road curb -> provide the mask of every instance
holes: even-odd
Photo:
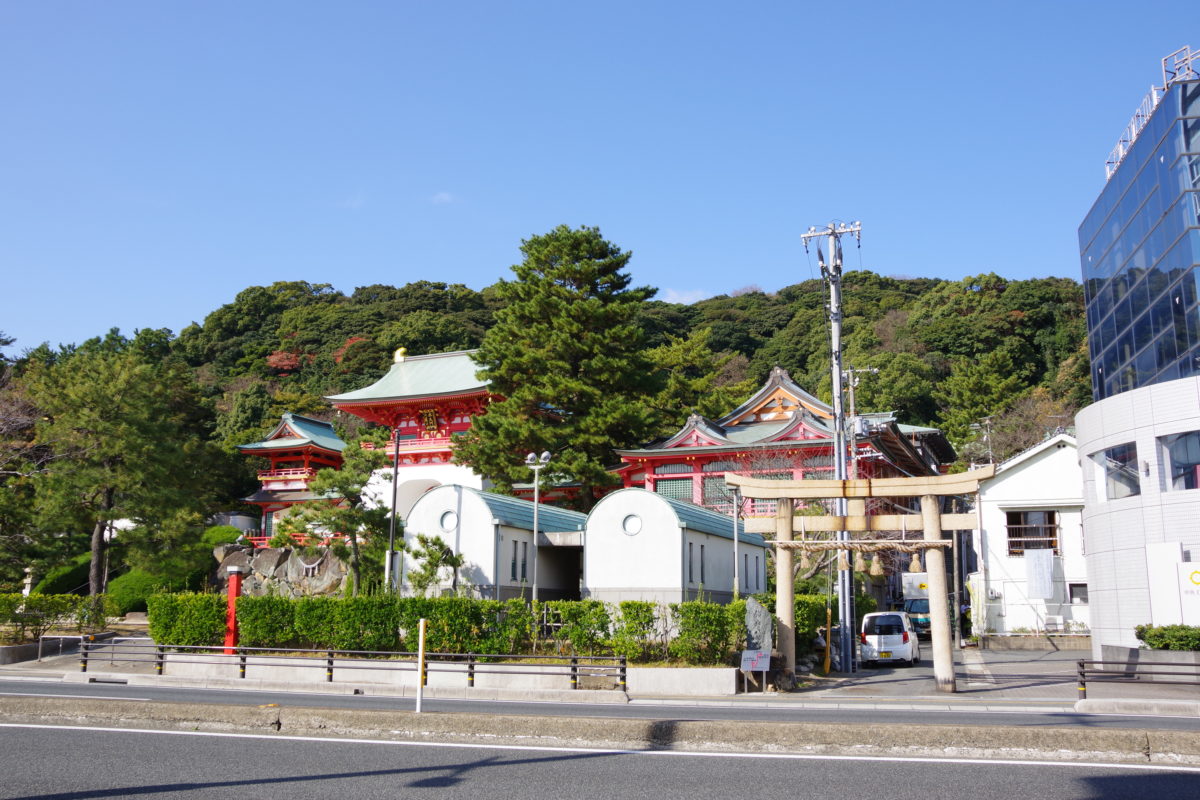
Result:
[[[750,753],[1013,758],[1055,761],[1088,760],[1129,763],[1200,764],[1200,733],[1130,729],[1098,730],[1069,727],[1001,727],[962,725],[783,723],[732,721],[646,720],[610,718],[424,713],[367,709],[353,710],[245,705],[226,705],[15,697],[0,697],[0,720],[10,723],[162,728],[174,730],[229,731],[275,735],[308,735],[491,745],[504,744],[633,750],[673,750]]]
[[[1075,702],[1075,710],[1080,713],[1138,715],[1149,716],[1200,717],[1200,702],[1153,700],[1132,700],[1090,699]]]

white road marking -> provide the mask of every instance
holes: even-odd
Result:
[[[0,692],[0,696],[13,696],[36,697],[88,699],[113,700],[150,701],[150,698],[91,695],[65,694],[38,693]]]
[[[1037,766],[1059,770],[1071,768],[1098,768],[1132,771],[1152,771],[1200,773],[1200,767],[1193,766],[1100,762],[937,757],[906,757],[851,755],[759,753],[725,753],[673,750],[643,750],[600,748],[425,742],[348,738],[212,732],[31,724],[0,723],[0,728],[90,731],[104,733],[133,733],[279,741],[296,741],[325,744],[336,743],[402,747],[427,747],[447,749],[477,749],[501,751],[623,755],[657,757],[691,757],[740,759],[846,761],[899,763],[958,764]]]

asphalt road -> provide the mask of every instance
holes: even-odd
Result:
[[[664,800],[753,796],[757,800],[812,798],[930,798],[968,796],[975,800],[1010,800],[1015,796],[1066,798],[1194,797],[1200,769],[1090,764],[775,756],[757,756],[434,745],[391,742],[27,726],[0,728],[0,798],[36,799],[232,797],[297,800],[337,797],[369,798],[560,798]]]
[[[995,726],[1048,726],[1077,725],[1090,728],[1125,728],[1200,731],[1200,718],[1081,714],[1077,713],[981,710],[968,707],[951,711],[924,709],[891,709],[872,703],[855,708],[851,702],[831,703],[826,708],[789,704],[787,700],[770,701],[742,694],[737,699],[720,705],[680,702],[669,704],[582,704],[425,699],[422,708],[430,712],[471,712],[481,714],[513,714],[534,716],[599,717],[686,720],[750,720],[784,722],[861,722],[865,724],[979,724]],[[295,693],[140,686],[103,683],[92,684],[0,679],[0,696],[35,696],[104,698],[237,705],[275,704],[288,707],[390,709],[413,710],[414,699],[366,695]],[[1024,701],[1019,705],[1026,707],[1035,703]]]

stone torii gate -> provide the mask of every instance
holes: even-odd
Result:
[[[941,514],[940,497],[977,494],[980,482],[994,477],[994,465],[959,474],[904,478],[829,480],[771,480],[728,473],[725,481],[747,498],[778,500],[776,518],[746,519],[746,531],[773,533],[776,562],[776,611],[778,619],[780,649],[789,678],[795,675],[795,650],[793,556],[795,550],[877,551],[886,548],[886,540],[795,540],[794,533],[848,531],[851,535],[878,531],[923,530],[922,540],[904,542],[906,548],[926,549],[935,681],[939,692],[956,692],[947,603],[932,600],[947,597],[944,548],[952,543],[942,538],[943,530],[975,529],[978,524],[976,514]],[[921,514],[866,514],[867,498],[919,497]],[[835,499],[846,498],[847,515],[794,516],[795,501]]]

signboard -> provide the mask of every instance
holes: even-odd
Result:
[[[764,672],[769,670],[771,652],[766,650],[743,650],[741,660],[741,670],[752,672]]]
[[[1183,562],[1177,564],[1181,619],[1182,623],[1186,625],[1200,625],[1200,563],[1192,562]]]

